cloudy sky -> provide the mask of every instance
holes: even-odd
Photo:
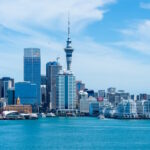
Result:
[[[101,89],[105,89],[111,86],[117,87],[117,89],[124,89],[132,93],[146,92],[150,93],[150,0],[41,0],[0,0],[0,77],[7,76],[11,76],[17,81],[23,81],[23,49],[26,47],[37,47],[41,49],[42,67],[42,74],[45,74],[45,66],[46,62],[55,60],[59,55],[60,59],[60,63],[66,68],[64,48],[66,44],[67,32],[67,25],[68,11],[70,12],[71,24],[71,35],[74,49],[72,69],[78,80],[82,80],[86,85],[87,88],[96,90]]]

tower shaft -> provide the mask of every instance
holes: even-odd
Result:
[[[72,43],[70,36],[70,20],[68,16],[68,37],[66,43],[67,41],[66,48],[64,49],[66,53],[67,70],[71,70],[72,56],[72,54],[74,50],[72,47],[71,43]]]

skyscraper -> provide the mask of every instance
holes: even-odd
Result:
[[[41,62],[40,49],[36,48],[25,48],[24,51],[24,81],[28,81],[37,85],[37,100],[36,104],[40,105],[40,96],[41,98],[40,92],[41,76]]]
[[[3,98],[7,98],[8,94],[7,96],[8,89],[12,88],[13,86],[14,88],[14,79],[13,79],[9,77],[4,77],[0,79],[0,99],[2,97]]]
[[[57,76],[59,72],[62,68],[59,63],[54,61],[55,62],[48,62],[46,65],[46,80],[47,78],[46,85],[46,90],[47,104],[50,108],[51,109],[55,110],[56,108],[56,76]]]
[[[71,71],[63,72],[64,71],[60,72],[58,76],[57,75],[57,80],[55,81],[57,81],[56,85],[57,89],[57,110],[61,111],[65,111],[69,110],[70,111],[74,111],[76,108],[76,84],[75,77],[72,73]]]

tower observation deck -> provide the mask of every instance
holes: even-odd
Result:
[[[67,71],[71,70],[72,56],[72,54],[74,50],[72,47],[72,42],[70,36],[70,20],[68,16],[68,37],[66,42],[67,44],[66,43],[66,48],[64,49],[66,54],[67,70],[69,70]]]

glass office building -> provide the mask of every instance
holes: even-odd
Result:
[[[68,72],[60,73],[58,74],[56,82],[57,92],[56,97],[57,95],[57,110],[75,110],[76,108],[76,85],[75,76],[70,72],[72,71],[66,71]]]
[[[16,104],[16,100],[19,98],[20,99],[20,103],[23,105],[33,105],[37,104],[37,95],[38,97],[37,90],[37,85],[35,84],[33,84],[29,82],[19,82],[15,84],[15,102]]]
[[[24,51],[24,81],[30,81],[32,83],[37,85],[37,99],[36,104],[40,105],[41,100],[40,102],[41,96],[40,92],[41,76],[41,62],[40,49],[36,48],[25,48]]]
[[[7,100],[8,105],[12,105],[15,104],[15,89],[13,88],[9,88],[11,89],[8,89],[7,93],[8,97],[8,102]]]
[[[46,86],[47,104],[50,108],[51,109],[56,110],[56,78],[59,72],[62,68],[59,63],[54,61],[55,62],[48,62],[46,65],[46,77],[47,81]]]
[[[8,93],[7,93],[10,88],[14,87],[14,79],[13,79],[9,77],[4,77],[0,79],[0,98],[8,98]]]

